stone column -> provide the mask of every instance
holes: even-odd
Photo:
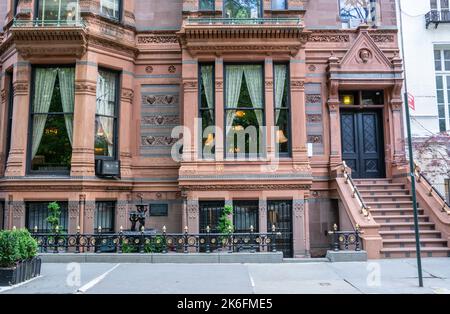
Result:
[[[84,227],[84,233],[94,233],[94,228],[97,228],[94,225],[95,205],[95,201],[93,200],[86,200],[84,206],[84,223],[83,221]]]
[[[275,149],[274,145],[276,145],[275,140],[275,134],[272,134],[273,127],[275,126],[274,111],[274,94],[273,90],[274,86],[273,67],[273,61],[272,57],[265,57],[265,64],[264,72],[265,78],[264,77],[265,90],[265,124],[266,128],[262,129],[266,137],[265,148],[262,152],[262,156],[266,155],[270,159],[275,159],[274,152],[275,154]]]
[[[330,126],[329,124],[330,140],[330,167],[332,168],[339,165],[342,161],[341,148],[341,139],[340,124],[339,101],[339,93],[338,95],[339,83],[336,81],[330,81],[328,105]]]
[[[126,194],[123,198],[119,199],[117,203],[117,210],[115,224],[115,230],[116,232],[120,231],[120,227],[122,226],[123,230],[128,230],[128,215],[130,211],[131,203],[131,196],[130,194]]]
[[[216,127],[215,142],[215,161],[223,161],[224,155],[224,136],[227,136],[223,133],[226,132],[224,124],[224,71],[223,58],[218,56],[215,61],[215,123]]]
[[[190,199],[191,200],[187,200],[187,220],[188,232],[191,233],[198,233],[199,231],[199,202],[198,200]]]
[[[71,199],[68,203],[68,212],[69,216],[68,229],[68,233],[75,233],[77,232],[77,228],[80,224],[79,217],[80,213],[79,212],[80,208],[79,207],[79,200],[74,201]]]
[[[291,112],[291,135],[292,157],[294,162],[309,163],[309,160],[307,155],[306,138],[307,140],[306,131],[306,119],[305,96],[304,85],[306,69],[305,68],[305,57],[303,50],[293,59],[291,59],[290,66],[290,72],[291,104],[290,108]]]
[[[305,204],[304,199],[294,199],[293,202],[293,244],[294,256],[306,256],[305,234],[306,230],[305,229]]]
[[[133,101],[134,93],[131,86],[132,82],[124,76],[123,83],[121,91],[120,114],[119,131],[118,129],[119,139],[119,146],[120,164],[121,178],[128,178],[132,177],[131,164],[131,160],[132,156],[131,151],[131,144],[132,140],[131,129],[133,125],[132,120],[132,105]]]
[[[5,175],[9,177],[25,176],[26,172],[26,162],[28,138],[28,129],[30,101],[30,97],[29,93],[31,72],[31,67],[29,63],[24,61],[19,61],[14,65],[13,84],[14,101],[13,112],[13,122],[11,136],[11,146],[8,158]]]
[[[260,198],[259,201],[259,232],[262,233],[266,233],[268,232],[267,223],[267,200],[264,198]],[[262,251],[267,251],[267,248],[263,246]]]
[[[259,201],[259,232],[261,233],[265,233],[268,231],[267,228],[267,200],[264,198],[260,198]]]
[[[404,140],[403,128],[401,127],[403,122],[402,119],[402,110],[403,104],[402,95],[402,81],[398,81],[394,86],[391,93],[390,102],[390,108],[392,116],[390,123],[390,127],[393,131],[393,138],[391,144],[393,148],[393,166],[402,164],[406,163],[405,151]]]
[[[96,86],[98,73],[98,69],[96,65],[96,60],[92,54],[87,52],[82,61],[77,62],[75,78],[75,95],[74,118],[73,141],[72,153],[71,176],[82,177],[91,177],[95,176],[94,153],[94,142],[96,102]]]
[[[309,195],[306,195],[305,193],[304,208],[304,216],[305,236],[305,257],[310,257],[310,236],[309,217]]]
[[[183,89],[183,125],[190,130],[190,138],[187,134],[183,134],[183,161],[186,162],[192,161],[198,159],[198,146],[201,134],[201,127],[198,131],[199,128],[196,122],[198,121],[198,66],[197,62],[193,62],[192,58],[188,52],[183,48],[183,60],[182,71],[183,75],[182,79]]]
[[[22,200],[14,200],[16,201],[12,201],[12,227],[20,228],[24,228],[25,226],[25,213],[26,211],[25,206],[25,202]]]

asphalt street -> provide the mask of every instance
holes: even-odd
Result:
[[[364,262],[333,263],[325,262],[268,264],[129,264],[115,263],[55,264],[43,263],[41,276],[16,287],[0,287],[0,293],[56,293],[60,294],[79,293],[95,294],[138,293],[217,294],[312,293],[334,294],[339,293],[427,293],[450,294],[450,258],[423,258],[424,280],[425,288],[418,288],[416,259],[375,260]]]

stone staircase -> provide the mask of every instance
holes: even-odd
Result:
[[[383,247],[380,253],[382,258],[400,258],[415,257],[415,241],[413,207],[412,197],[408,188],[402,183],[394,183],[389,179],[354,179],[354,182],[358,189],[366,205],[370,207],[370,211],[375,222],[380,223],[380,234],[383,239]],[[446,257],[450,256],[450,249],[447,244],[447,240],[443,238],[440,232],[436,230],[435,225],[424,212],[419,203],[418,214],[422,257]]]

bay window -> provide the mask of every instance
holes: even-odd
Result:
[[[226,139],[226,152],[227,156],[247,157],[258,157],[263,148],[262,142],[263,138],[261,130],[264,124],[264,111],[263,66],[260,64],[254,64],[238,65],[230,64],[225,66],[225,103]]]
[[[199,86],[200,98],[199,114],[201,119],[202,143],[202,152],[201,157],[205,158],[210,157],[214,154],[214,138],[215,128],[214,130],[215,122],[215,101],[214,78],[214,64],[200,64],[199,73],[200,82]]]
[[[101,0],[100,3],[100,13],[105,16],[111,19],[114,19],[119,21],[121,18],[122,5],[122,1],[120,0]]]
[[[73,23],[80,20],[79,13],[80,12],[78,0],[37,0],[36,4],[37,12],[38,12],[37,17],[38,20],[44,22],[67,22],[68,24]]]
[[[262,17],[262,0],[224,0],[224,16],[227,18],[242,18],[247,19],[254,18],[258,18]]]
[[[33,69],[32,101],[30,113],[31,135],[29,150],[31,159],[29,171],[36,173],[55,173],[68,174],[70,170],[73,136],[73,123],[75,75],[75,67],[38,67]]]
[[[95,133],[95,145],[94,149],[96,157],[97,158],[117,160],[117,128],[118,106],[119,73],[114,71],[99,69],[97,81],[97,99],[96,110]]]
[[[275,136],[276,148],[279,155],[289,155],[290,145],[289,137],[290,139],[290,115],[289,111],[290,103],[289,75],[288,64],[274,64],[274,94],[275,120],[274,118],[276,129]]]

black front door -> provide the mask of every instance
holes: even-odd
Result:
[[[341,130],[342,158],[352,170],[352,178],[383,178],[385,174],[384,167],[383,148],[384,148],[382,127],[381,110],[363,110],[359,111],[341,110]]]

